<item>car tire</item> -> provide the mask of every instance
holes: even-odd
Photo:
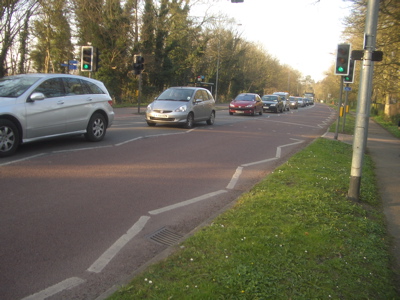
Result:
[[[206,121],[207,125],[213,125],[215,120],[215,111],[212,111],[209,119]]]
[[[156,126],[156,123],[150,122],[147,121],[147,125],[152,127]]]
[[[85,137],[88,141],[95,142],[101,141],[104,137],[106,133],[107,125],[105,118],[102,114],[98,113],[94,113],[96,114],[93,114],[89,121],[86,131]]]
[[[233,113],[231,112],[229,112],[229,115],[233,115]]]
[[[187,129],[191,129],[193,127],[194,123],[194,116],[192,112],[190,113],[189,113],[186,119],[184,126]]]
[[[263,112],[262,108],[259,113],[260,116],[262,116]]]
[[[4,157],[13,155],[16,151],[20,143],[19,132],[16,125],[11,121],[6,119],[1,119],[0,122],[0,157]]]

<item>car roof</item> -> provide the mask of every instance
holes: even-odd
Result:
[[[174,88],[175,89],[195,89],[208,90],[205,88],[201,87],[197,87],[181,86],[177,86],[175,87],[169,87],[168,89]]]
[[[68,74],[58,73],[28,73],[24,74],[20,74],[8,76],[9,77],[30,77],[49,78],[61,77],[70,78],[74,78],[86,80],[94,82],[102,83],[101,81],[91,78],[83,76],[77,75]]]

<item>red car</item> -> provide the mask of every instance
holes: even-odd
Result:
[[[261,98],[258,94],[250,93],[242,93],[237,96],[234,100],[232,100],[229,106],[229,114],[232,115],[235,113],[238,114],[245,114],[254,115],[257,113],[262,116],[263,110],[263,104]]]

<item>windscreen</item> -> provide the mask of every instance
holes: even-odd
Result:
[[[0,79],[0,97],[17,97],[21,95],[31,86],[38,80],[41,78],[37,77],[31,77],[11,76],[9,77],[4,77]]]
[[[159,100],[178,101],[189,101],[192,97],[194,90],[192,89],[171,88],[166,90],[156,99]]]

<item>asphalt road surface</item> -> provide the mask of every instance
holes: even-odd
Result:
[[[115,109],[116,117],[114,124],[108,131],[104,141],[97,143],[87,143],[83,137],[70,137],[23,145],[14,156],[0,159],[0,299],[101,299],[113,287],[125,282],[140,268],[232,204],[238,196],[247,190],[295,153],[323,134],[335,118],[335,111],[321,104],[279,114],[265,113],[261,116],[229,115],[227,109],[218,109],[214,126],[198,123],[191,131],[180,127],[162,126],[148,127],[142,114],[137,114],[137,108]]]

